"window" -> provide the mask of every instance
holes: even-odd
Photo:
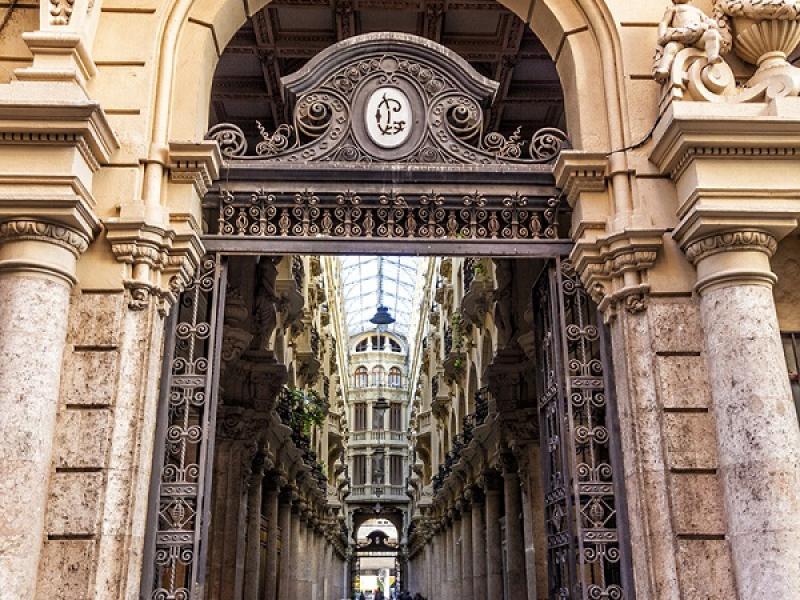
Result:
[[[356,369],[355,374],[355,387],[368,387],[368,372],[366,367],[362,366]]]
[[[800,332],[785,332],[781,335],[785,354],[791,389],[798,415],[800,418]]]
[[[366,352],[368,348],[368,339],[363,339],[357,344],[356,349],[355,351],[360,353],[361,352]]]
[[[354,406],[354,431],[365,431],[367,428],[367,405],[364,403],[355,403]]]
[[[390,469],[391,485],[396,486],[401,486],[403,483],[403,457],[401,456],[392,455],[390,458]]]
[[[372,344],[372,350],[382,351],[384,350],[386,337],[382,335],[380,336],[371,336]]]
[[[385,381],[385,369],[381,366],[377,366],[372,369],[372,385],[379,386],[384,385]]]
[[[365,485],[367,478],[367,457],[364,455],[355,455],[353,458],[353,485]]]
[[[392,387],[401,387],[402,383],[402,375],[401,370],[397,367],[392,367],[389,371],[388,381],[388,385]]]
[[[390,410],[390,430],[397,432],[402,431],[402,405],[399,403],[392,403]]]
[[[389,338],[391,352],[395,352],[400,353],[401,351],[401,347],[399,343],[394,340],[390,339]]]

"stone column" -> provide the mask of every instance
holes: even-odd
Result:
[[[800,432],[789,385],[772,291],[776,279],[770,268],[769,260],[777,246],[775,238],[761,231],[736,231],[710,235],[687,245],[686,255],[697,267],[698,281],[696,289],[701,299],[701,312],[706,338],[706,351],[717,434],[720,472],[725,496],[728,538],[731,546],[738,589],[741,598],[794,598],[800,588]]]
[[[247,536],[245,562],[244,593],[243,600],[258,600],[259,578],[261,551],[260,544],[261,522],[261,512],[264,472],[263,459],[257,458],[249,481],[246,524],[247,530]]]
[[[281,554],[279,564],[278,582],[276,598],[287,598],[291,589],[291,567],[292,553],[291,549],[294,542],[291,537],[292,523],[292,492],[290,487],[284,487],[281,491],[279,497],[278,518],[278,522],[280,530],[280,536]]]
[[[444,544],[446,548],[446,553],[445,560],[446,568],[443,574],[443,591],[445,600],[457,600],[453,592],[454,562],[454,540],[452,524],[448,521],[443,532],[444,538]]]
[[[67,227],[29,220],[13,220],[0,223],[0,457],[0,586],[9,598],[33,598],[43,537],[63,353],[65,348],[71,287],[75,282],[75,264],[78,256],[88,248],[89,238]]]
[[[453,549],[454,553],[453,560],[453,583],[452,588],[454,600],[460,600],[462,597],[462,550],[461,527],[461,516],[457,509],[452,512],[452,525],[451,529],[453,542]]]
[[[472,510],[469,502],[463,502],[461,508],[461,585],[461,594],[460,598],[464,600],[480,600],[480,597],[475,597],[473,590],[473,547],[472,524]]]
[[[478,488],[471,490],[471,510],[472,542],[473,546],[472,559],[473,589],[473,596],[474,600],[480,600],[484,598],[488,598],[488,594],[486,586],[486,540],[485,533],[484,500],[483,492]]]
[[[280,487],[287,482],[273,475],[265,484],[265,514],[267,522],[267,557],[265,567],[264,588],[261,600],[277,600],[278,547],[279,517],[279,503]]]
[[[493,598],[502,599],[504,590],[502,564],[502,535],[500,526],[501,512],[501,493],[499,477],[493,475],[485,477],[485,498],[486,553],[487,569],[486,575],[487,581],[487,598]]]
[[[538,464],[530,460],[534,447],[533,443],[524,443],[514,448],[515,455],[517,456],[519,477],[521,485],[521,498],[523,527],[524,559],[528,600],[537,600],[536,546],[535,541],[534,510],[531,494],[533,477],[531,464]]]
[[[504,458],[503,478],[504,484],[504,500],[506,523],[506,556],[507,578],[509,588],[508,593],[509,598],[527,598],[527,587],[525,567],[524,528],[522,518],[522,508],[520,482],[516,461],[511,455],[507,454]]]
[[[290,535],[291,539],[290,581],[289,588],[290,598],[300,598],[302,594],[302,587],[301,583],[302,571],[302,563],[304,551],[303,546],[303,529],[300,516],[301,512],[300,501],[293,502],[292,508],[291,529]]]

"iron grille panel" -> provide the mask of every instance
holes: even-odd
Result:
[[[602,358],[601,331],[596,319],[596,309],[569,261],[557,259],[534,288],[534,301],[537,306],[538,388],[540,424],[544,446],[542,454],[543,481],[545,486],[545,522],[547,537],[549,598],[562,600],[631,599],[633,591],[625,589],[625,563],[620,536],[619,502],[615,480],[617,460],[613,457],[611,417],[606,387],[606,366]]]
[[[188,600],[202,597],[209,510],[208,497],[211,485],[211,457],[213,453],[216,407],[216,394],[221,336],[220,318],[224,292],[224,269],[219,256],[205,256],[194,278],[187,286],[174,308],[165,353],[170,358],[162,379],[162,393],[154,471],[157,494],[151,501],[150,528],[155,533],[148,549],[152,557],[145,563],[143,591],[152,600]]]

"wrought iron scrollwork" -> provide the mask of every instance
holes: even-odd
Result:
[[[145,566],[146,584],[151,591],[150,600],[186,600],[200,597],[204,572],[204,537],[208,524],[207,498],[210,487],[210,466],[216,410],[215,369],[219,362],[218,320],[224,287],[222,266],[215,256],[206,256],[173,310],[177,311],[175,325],[166,352],[170,362],[162,389],[163,407],[161,415],[160,461],[155,467],[159,475],[157,497],[154,502],[150,525],[155,531],[152,563]]]
[[[618,465],[613,461],[609,401],[605,387],[605,366],[601,360],[600,331],[596,319],[596,309],[570,262],[556,260],[556,265],[536,286],[533,297],[537,305],[539,415],[544,449],[545,516],[547,531],[549,597],[563,599],[603,598],[621,600],[631,597],[623,585],[625,564],[620,529],[619,501],[614,478],[619,476]]]
[[[455,195],[435,193],[409,196],[394,193],[374,195],[360,194],[349,191],[338,194],[316,194],[307,190],[296,194],[274,194],[263,191],[252,194],[237,195],[227,190],[221,190],[215,234],[228,236],[285,237],[447,238],[470,240],[558,240],[558,198],[532,199],[519,194],[491,197],[481,194]]]

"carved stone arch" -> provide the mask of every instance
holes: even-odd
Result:
[[[542,0],[532,4],[526,0],[501,0],[502,4],[528,24],[553,57],[564,88],[568,127],[575,147],[585,151],[608,150],[610,146],[627,139],[623,127],[621,74],[616,26],[609,15],[605,0]],[[174,69],[174,77],[162,78],[169,88],[162,91],[155,110],[161,113],[168,123],[168,140],[201,140],[207,128],[212,78],[220,54],[248,17],[240,0],[174,0],[173,10],[166,10],[161,43],[162,53],[159,71],[163,73]],[[267,5],[269,0],[256,0],[248,3],[251,14]],[[598,93],[598,85],[602,86],[603,95]]]

